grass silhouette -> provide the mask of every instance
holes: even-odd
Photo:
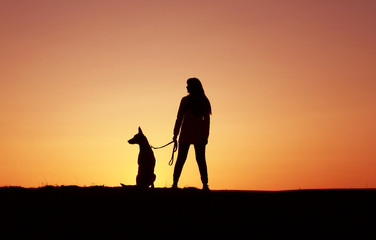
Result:
[[[175,190],[164,188],[141,190],[132,186],[116,187],[92,186],[88,187],[68,186],[46,186],[39,188],[5,187],[0,188],[0,197],[2,212],[1,232],[15,238],[23,236],[55,239],[62,238],[94,237],[99,238],[147,238],[152,237],[167,238],[200,238],[226,237],[239,238],[294,236],[301,238],[327,236],[363,236],[374,238],[376,189],[295,190],[291,191],[216,191],[206,192],[193,188]]]

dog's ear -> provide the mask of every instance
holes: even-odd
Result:
[[[143,134],[141,129],[142,128],[138,127],[138,133]]]

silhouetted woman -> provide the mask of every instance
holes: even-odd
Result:
[[[173,184],[172,188],[177,188],[182,169],[186,160],[190,145],[193,144],[195,149],[196,159],[199,169],[204,190],[209,190],[208,185],[208,180],[206,160],[205,155],[206,145],[208,141],[211,110],[211,106],[210,102],[206,96],[200,80],[196,78],[189,78],[187,81],[187,91],[190,94],[182,98],[179,109],[174,129],[174,135],[173,139],[175,142],[180,131],[178,157],[175,165],[173,177]]]

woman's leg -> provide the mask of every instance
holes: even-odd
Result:
[[[196,159],[199,169],[201,177],[202,182],[204,186],[207,186],[208,180],[207,167],[206,163],[206,159],[205,155],[206,145],[202,144],[196,144],[194,145],[195,149]]]
[[[183,167],[187,157],[190,144],[179,144],[178,155],[174,170],[173,177],[173,187],[177,187],[177,184],[179,180],[181,173]]]

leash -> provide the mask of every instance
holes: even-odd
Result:
[[[174,143],[173,151],[172,152],[172,156],[168,164],[170,166],[172,166],[174,161],[174,155],[177,150],[178,145],[177,142],[178,141],[172,141],[162,146],[158,147],[154,147],[150,145],[151,148],[156,149],[160,149],[165,147],[173,143]]]

